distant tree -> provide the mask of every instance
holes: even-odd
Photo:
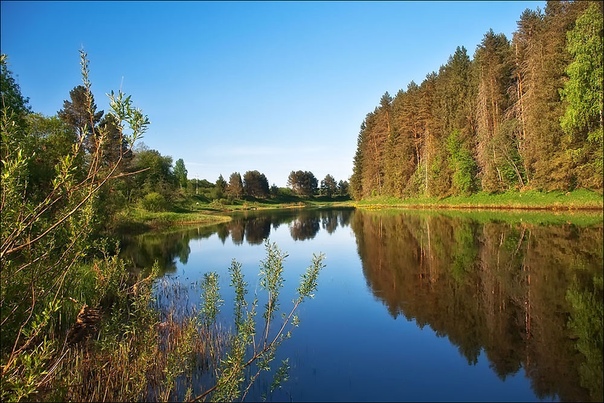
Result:
[[[243,182],[241,176],[239,172],[235,172],[230,175],[228,186],[226,190],[228,195],[235,198],[240,198],[243,196],[244,192]]]
[[[270,188],[270,193],[271,197],[275,197],[278,196],[279,192],[279,188],[276,184],[272,184],[272,186]]]
[[[84,85],[79,85],[69,92],[70,100],[64,100],[63,109],[58,111],[58,117],[73,127],[79,139],[83,140],[85,147],[89,152],[93,152],[97,139],[92,138],[95,129],[101,121],[104,111],[96,111],[97,107],[92,94]]]
[[[172,157],[168,156],[163,156],[159,151],[151,149],[144,149],[136,153],[133,162],[133,169],[140,172],[135,175],[133,192],[136,196],[141,197],[145,194],[152,192],[158,192],[168,200],[171,196],[173,191],[175,190],[174,185],[176,183],[172,169]]]
[[[220,174],[216,182],[216,190],[217,196],[218,198],[222,198],[226,191],[228,185],[221,174]]]
[[[358,200],[364,197],[363,186],[362,187],[363,175],[363,169],[364,151],[366,139],[365,132],[366,134],[366,123],[364,120],[361,125],[359,134],[357,138],[357,147],[353,161],[353,172],[351,178],[351,186],[350,191],[351,195],[354,199]]]
[[[69,125],[57,117],[49,117],[36,113],[30,113],[26,117],[28,136],[21,139],[20,147],[25,148],[30,156],[27,166],[28,175],[26,193],[27,198],[36,202],[38,195],[48,194],[53,187],[52,178],[56,175],[55,167],[63,156],[71,154],[76,142],[75,133]],[[74,158],[71,174],[74,179],[83,180],[87,175],[84,154],[77,152]],[[3,138],[3,146],[6,139],[9,143],[12,140]]]
[[[349,185],[348,181],[345,181],[341,180],[338,182],[337,191],[338,195],[341,196],[348,196],[349,194]]]
[[[297,195],[306,197],[310,197],[316,193],[318,189],[318,181],[312,172],[308,171],[303,171],[300,170],[296,171],[291,171],[287,183]]]
[[[321,180],[320,191],[321,195],[328,196],[326,197],[331,197],[337,193],[337,183],[333,176],[329,174],[328,173],[322,181]]]
[[[119,171],[124,169],[132,162],[133,154],[127,140],[119,126],[117,118],[112,114],[106,114],[99,123],[99,125],[106,134],[106,137],[102,143],[102,157],[103,165],[108,166],[119,160],[120,162]],[[94,152],[98,144],[96,139],[91,146],[91,151]]]
[[[243,185],[244,193],[248,196],[260,198],[268,197],[269,193],[269,188],[268,181],[265,175],[256,170],[252,171],[248,171],[244,174],[243,181]]]
[[[173,172],[176,182],[181,189],[186,188],[187,184],[187,176],[188,172],[185,166],[183,159],[182,158],[177,160],[174,166],[173,171]]]

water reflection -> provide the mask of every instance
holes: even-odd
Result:
[[[367,282],[375,296],[382,301],[394,318],[400,315],[413,320],[421,327],[428,325],[440,335],[448,337],[470,364],[475,364],[483,349],[495,371],[502,380],[524,367],[531,380],[534,392],[540,398],[558,396],[565,401],[602,401],[602,289],[603,235],[602,224],[583,228],[573,225],[537,225],[488,221],[480,223],[467,218],[399,213],[394,215],[358,211],[353,218],[352,225]]]
[[[150,267],[157,259],[167,273],[176,270],[176,258],[184,265],[189,259],[191,240],[208,238],[216,234],[223,244],[229,240],[236,245],[258,245],[280,227],[295,241],[312,241],[322,230],[331,235],[342,227],[350,227],[354,235],[364,277],[370,291],[393,318],[403,317],[416,323],[420,328],[431,327],[439,337],[446,337],[472,367],[486,355],[491,369],[503,381],[524,370],[536,398],[569,401],[602,401],[603,287],[603,227],[601,217],[581,225],[561,220],[554,224],[491,213],[482,216],[457,213],[373,212],[348,210],[306,210],[263,213],[251,212],[234,216],[231,222],[211,227],[193,228],[169,234],[148,234],[129,241],[123,252],[139,267]],[[344,276],[355,275],[349,271],[333,269],[333,284],[349,284]],[[371,354],[380,354],[395,347],[375,345]],[[355,330],[365,329],[362,314],[353,318],[361,324]],[[334,295],[334,305],[343,304],[342,295]],[[326,328],[309,330],[316,334],[325,334]],[[367,329],[366,340],[376,335]],[[337,266],[339,262],[332,260],[329,265]],[[225,263],[233,256],[224,256]],[[373,385],[358,386],[369,389]]]
[[[176,269],[176,257],[185,265],[188,261],[190,251],[189,242],[192,240],[208,238],[215,233],[224,244],[229,237],[235,245],[241,245],[245,242],[250,245],[261,245],[270,236],[271,230],[276,230],[282,224],[288,224],[290,234],[293,240],[299,241],[312,240],[322,227],[331,234],[339,227],[350,226],[350,220],[354,209],[344,209],[330,210],[307,210],[273,211],[267,213],[250,211],[234,215],[232,220],[224,224],[200,227],[194,227],[166,233],[149,233],[134,237],[123,239],[121,256],[132,262],[135,268],[139,269],[151,267],[157,259],[163,273],[173,273]]]

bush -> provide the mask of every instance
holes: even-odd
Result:
[[[151,192],[144,196],[144,197],[141,201],[141,205],[145,210],[153,212],[165,211],[168,207],[168,203],[164,196],[159,193],[155,192]]]

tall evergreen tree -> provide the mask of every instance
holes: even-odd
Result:
[[[216,182],[217,193],[218,193],[221,198],[222,196],[226,191],[228,183],[225,181],[222,175],[223,174],[220,174]]]
[[[321,181],[320,190],[321,195],[328,196],[326,197],[331,197],[337,193],[338,189],[338,185],[336,181],[332,175],[328,174],[327,174],[323,180]]]
[[[233,172],[229,178],[229,182],[227,188],[227,194],[232,197],[236,198],[240,198],[243,196],[244,192],[243,182],[241,176],[239,172]]]
[[[350,179],[350,192],[352,197],[357,200],[362,199],[364,196],[362,183],[363,179],[363,155],[365,147],[365,139],[364,134],[367,127],[364,120],[360,128],[359,134],[357,138],[357,146],[355,154],[353,161],[353,172]]]
[[[516,132],[512,130],[514,122],[510,120],[504,123],[506,112],[512,104],[509,95],[509,89],[512,85],[512,76],[513,62],[510,44],[504,34],[495,34],[491,29],[484,37],[481,43],[477,48],[474,60],[478,78],[478,88],[476,113],[477,117],[477,160],[480,167],[482,188],[487,191],[502,191],[514,185],[524,186],[523,171],[517,148]]]
[[[388,140],[385,146],[385,163],[384,192],[389,195],[402,197],[409,180],[414,171],[417,164],[417,154],[418,150],[415,147],[415,140],[417,133],[416,117],[411,116],[414,106],[408,101],[412,96],[401,90],[397,94],[392,103],[392,130]]]
[[[62,109],[57,112],[60,119],[71,125],[80,140],[89,152],[94,152],[96,139],[92,138],[93,130],[99,123],[105,111],[96,111],[97,107],[92,94],[83,85],[79,85],[70,91],[70,101],[65,99]]]

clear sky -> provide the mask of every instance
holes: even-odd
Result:
[[[149,2],[1,1],[1,52],[9,56],[9,67],[34,111],[53,116],[69,96],[69,91],[81,83],[78,49],[84,48],[90,60],[92,88],[98,108],[108,111],[107,93],[122,88],[149,117],[151,124],[142,142],[165,155],[184,160],[190,177],[215,181],[221,173],[227,181],[231,173],[258,170],[266,175],[270,184],[285,186],[291,170],[311,170],[320,182],[329,173],[337,180],[349,180],[360,126],[368,112],[373,111],[386,90],[393,96],[413,80],[419,85],[427,75],[445,63],[458,46],[465,46],[471,58],[487,30],[492,29],[511,38],[523,10],[544,8],[545,1],[391,2],[304,1],[232,2]]]

